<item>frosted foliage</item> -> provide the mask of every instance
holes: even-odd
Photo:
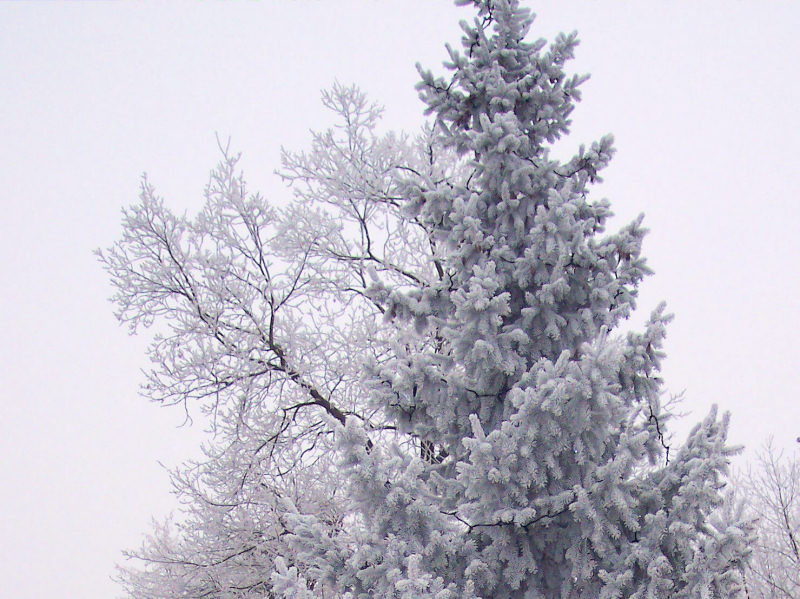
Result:
[[[753,547],[753,555],[746,573],[747,596],[753,599],[800,599],[800,460],[796,451],[788,455],[777,449],[771,439],[758,455],[756,462],[735,487],[741,492],[741,497],[732,497],[729,506],[738,507],[736,500],[746,500],[749,514],[754,518],[758,538]]]
[[[122,572],[131,597],[276,597],[490,599],[619,598],[726,598],[739,596],[752,528],[749,519],[722,504],[731,450],[725,441],[728,419],[712,411],[678,449],[665,443],[670,411],[662,404],[661,349],[669,316],[659,306],[640,332],[621,334],[617,327],[634,311],[638,285],[649,272],[642,254],[642,218],[609,234],[610,203],[587,196],[614,152],[610,136],[580,148],[566,163],[550,158],[549,147],[567,133],[584,77],[567,75],[564,69],[577,44],[575,34],[558,36],[552,43],[526,40],[533,16],[513,0],[472,1],[477,16],[463,27],[462,49],[449,48],[446,77],[421,69],[418,90],[432,122],[417,139],[375,133],[380,114],[356,89],[335,86],[322,99],[339,117],[338,126],[314,136],[308,153],[284,152],[281,174],[295,191],[295,203],[279,210],[247,191],[228,152],[208,187],[206,207],[196,220],[174,217],[145,183],[140,204],[126,213],[124,239],[101,256],[116,285],[120,318],[134,326],[159,322],[145,394],[164,402],[203,406],[218,432],[203,461],[175,473],[176,491],[187,507],[170,530],[161,527],[136,555],[145,565]]]
[[[398,169],[409,168],[410,143],[392,135],[378,136],[374,130],[380,111],[353,88],[336,86],[323,99],[340,117],[340,126],[318,136],[309,155],[284,155],[284,175],[297,186],[298,200],[287,208],[274,208],[259,194],[250,194],[236,167],[238,157],[224,147],[222,164],[212,172],[203,210],[194,218],[172,214],[147,180],[143,181],[139,203],[123,212],[123,239],[99,255],[115,286],[118,318],[133,330],[152,325],[156,334],[149,350],[153,366],[142,387],[143,394],[157,402],[201,409],[214,432],[213,440],[204,448],[204,459],[173,472],[174,491],[185,508],[170,526],[158,525],[140,550],[129,553],[135,565],[123,567],[120,577],[132,597],[264,596],[277,554],[291,558],[286,543],[286,504],[311,514],[331,528],[340,528],[346,515],[333,448],[336,425],[357,417],[378,438],[388,425],[379,409],[368,404],[361,365],[385,357],[392,328],[381,319],[383,308],[366,294],[373,276],[401,287],[427,278],[421,233],[408,230],[414,226],[399,217]]]

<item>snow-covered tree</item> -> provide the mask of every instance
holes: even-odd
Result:
[[[735,486],[740,500],[744,500],[756,522],[757,541],[753,544],[753,554],[746,572],[747,595],[752,599],[800,599],[800,460],[796,454],[786,455],[777,449],[771,439],[758,454],[755,464],[738,480]]]
[[[164,402],[200,402],[217,427],[216,441],[206,448],[207,460],[175,475],[179,491],[190,506],[174,537],[164,528],[138,555],[149,565],[124,575],[132,597],[223,597],[572,598],[735,597],[740,592],[750,530],[741,512],[720,510],[731,449],[725,443],[728,418],[711,412],[676,451],[664,442],[670,413],[662,404],[661,349],[668,317],[659,306],[641,332],[621,334],[618,326],[634,311],[638,285],[649,272],[641,253],[642,219],[608,234],[609,202],[587,197],[614,152],[608,136],[563,161],[551,157],[550,147],[567,133],[583,77],[566,75],[565,66],[577,44],[576,35],[559,35],[552,44],[527,39],[533,16],[515,0],[464,0],[478,11],[472,24],[464,23],[463,49],[449,49],[446,78],[422,69],[419,92],[433,123],[416,141],[374,133],[379,113],[355,89],[336,87],[323,98],[342,118],[339,127],[315,136],[309,153],[285,153],[282,174],[295,187],[297,202],[281,210],[248,193],[229,154],[212,177],[205,208],[194,221],[172,215],[145,182],[140,204],[126,213],[124,239],[101,256],[116,286],[120,318],[135,326],[159,320],[164,328],[151,350],[155,365],[144,392]]]
[[[284,176],[298,184],[298,201],[283,210],[273,208],[258,194],[248,194],[244,180],[236,172],[237,157],[223,147],[223,161],[211,174],[203,210],[193,219],[172,214],[145,179],[138,204],[124,211],[122,240],[99,255],[116,288],[117,317],[133,330],[159,323],[149,352],[154,366],[141,390],[145,396],[167,405],[198,406],[215,433],[203,450],[204,458],[173,473],[174,491],[184,507],[175,522],[159,524],[140,550],[128,553],[143,566],[122,568],[120,578],[130,595],[137,598],[264,596],[276,555],[287,556],[285,502],[314,515],[329,528],[341,527],[346,514],[338,488],[339,474],[333,450],[335,425],[357,417],[376,435],[386,428],[381,414],[367,403],[360,365],[380,357],[390,325],[382,322],[381,307],[367,297],[368,271],[400,284],[424,269],[425,252],[421,235],[408,232],[409,222],[392,217],[398,209],[397,173],[414,167],[406,155],[412,151],[404,138],[374,134],[380,111],[357,90],[336,85],[322,101],[340,117],[337,127],[316,136],[310,154],[284,154]]]

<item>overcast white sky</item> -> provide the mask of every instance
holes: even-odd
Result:
[[[169,465],[193,453],[202,431],[177,427],[183,414],[151,405],[136,395],[140,367],[145,366],[144,340],[129,337],[112,317],[109,286],[91,251],[111,244],[120,233],[120,208],[134,202],[143,170],[175,210],[197,210],[208,173],[218,159],[215,131],[244,153],[242,164],[249,182],[279,203],[289,196],[272,175],[281,145],[300,150],[308,140],[308,129],[327,126],[318,91],[335,80],[357,83],[386,108],[386,127],[413,130],[421,123],[414,62],[437,68],[444,56],[443,42],[458,40],[457,20],[471,14],[442,0],[273,2],[140,4],[12,3],[0,5],[0,366],[2,411],[0,448],[0,596],[18,599],[115,597],[119,592],[109,578],[122,548],[138,545],[152,515],[163,516],[174,507],[160,460]],[[644,285],[637,322],[663,298],[677,317],[670,329],[665,377],[671,392],[686,391],[687,423],[702,417],[713,402],[733,413],[732,440],[755,448],[773,434],[778,446],[792,449],[800,432],[800,347],[798,157],[800,87],[798,83],[800,3],[771,1],[637,2],[560,0],[532,4],[539,16],[533,35],[551,38],[559,30],[579,29],[582,44],[572,70],[591,73],[568,146],[590,141],[609,131],[616,134],[618,153],[595,197],[609,196],[621,222],[644,212],[651,232],[644,249],[656,274]]]

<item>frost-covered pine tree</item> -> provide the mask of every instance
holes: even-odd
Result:
[[[668,450],[665,439],[668,418],[659,371],[667,315],[659,307],[640,333],[619,333],[620,323],[632,314],[639,284],[649,272],[641,253],[641,218],[613,234],[605,231],[610,204],[587,196],[613,152],[609,136],[561,163],[548,150],[567,133],[582,79],[564,71],[577,43],[575,35],[560,36],[552,43],[526,40],[533,16],[515,0],[460,0],[478,11],[473,23],[465,25],[461,50],[450,49],[447,78],[421,70],[420,93],[432,122],[418,141],[375,133],[379,113],[356,89],[337,86],[323,99],[341,118],[337,128],[316,135],[309,153],[284,153],[282,175],[295,187],[296,203],[279,209],[247,191],[229,152],[211,178],[205,207],[195,220],[173,216],[145,181],[140,204],[126,212],[123,239],[101,256],[116,286],[120,319],[135,326],[159,322],[145,394],[164,403],[201,403],[217,433],[201,461],[175,473],[176,491],[187,508],[172,528],[160,528],[136,555],[145,564],[122,575],[131,598],[225,597],[506,599],[725,598],[738,596],[751,526],[736,510],[720,510],[731,449],[725,443],[727,419],[713,412],[693,430],[681,448]]]
[[[615,330],[634,308],[637,286],[648,271],[641,253],[641,218],[613,234],[604,234],[610,204],[587,199],[588,189],[612,157],[612,139],[607,136],[564,163],[552,159],[548,147],[566,133],[582,79],[563,70],[577,43],[575,35],[561,35],[550,45],[525,40],[533,17],[514,0],[475,0],[477,19],[464,27],[462,50],[449,49],[446,78],[421,70],[420,94],[434,120],[437,143],[461,157],[468,173],[464,179],[416,175],[403,188],[403,216],[425,230],[436,276],[400,287],[375,276],[368,295],[383,307],[395,331],[390,354],[370,367],[371,401],[400,432],[418,441],[416,455],[399,444],[373,444],[364,425],[352,419],[340,431],[343,466],[353,504],[352,526],[332,536],[311,516],[298,513],[292,518],[293,544],[306,575],[282,567],[273,580],[289,596],[320,596],[325,589],[349,597],[456,598],[597,598],[734,597],[740,592],[748,529],[744,519],[716,517],[731,450],[725,443],[727,420],[713,412],[695,428],[681,449],[669,455],[663,437],[669,414],[662,409],[659,370],[666,317],[659,307],[641,333],[617,334]]]

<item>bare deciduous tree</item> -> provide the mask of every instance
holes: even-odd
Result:
[[[749,469],[739,490],[745,494],[748,506],[756,520],[758,539],[754,546],[747,577],[748,595],[753,599],[800,599],[800,460],[795,452],[789,455],[777,449],[771,439],[758,454],[755,466]]]
[[[313,136],[311,149],[305,153],[283,152],[281,175],[293,188],[296,201],[278,209],[258,194],[250,194],[228,147],[221,147],[224,159],[211,174],[202,211],[193,219],[171,213],[145,177],[138,204],[123,211],[123,239],[99,255],[116,289],[117,317],[133,331],[155,324],[157,333],[149,351],[153,366],[142,389],[143,395],[161,404],[201,410],[211,424],[214,439],[204,449],[205,458],[173,472],[173,487],[184,508],[174,521],[158,524],[140,550],[126,554],[140,566],[121,569],[120,578],[132,597],[264,596],[275,555],[290,557],[292,551],[283,543],[285,502],[338,528],[344,516],[332,455],[334,426],[354,417],[372,431],[371,443],[393,432],[380,410],[366,400],[361,368],[366,361],[380,362],[387,351],[385,301],[369,289],[377,278],[397,290],[442,276],[432,241],[421,223],[403,216],[399,183],[416,179],[451,185],[459,181],[459,162],[426,131],[416,140],[375,131],[381,112],[357,88],[336,85],[321,98],[337,117],[337,125]],[[406,434],[405,441],[419,453],[431,452],[426,443]]]

